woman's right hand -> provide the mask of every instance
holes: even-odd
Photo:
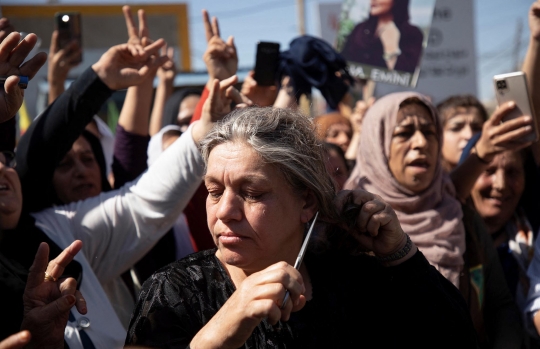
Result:
[[[540,1],[538,0],[532,4],[530,9],[529,12],[529,27],[531,35],[531,38],[535,40],[540,40]]]
[[[20,75],[27,76],[32,79],[37,72],[46,61],[47,57],[45,53],[41,52],[25,62],[25,60],[36,44],[38,37],[34,34],[29,34],[22,40],[19,32],[11,32],[0,43],[0,76],[10,76],[4,83],[2,88],[0,84],[0,123],[11,119],[18,111],[22,104],[24,97],[24,90],[18,84]],[[0,35],[4,35],[1,29]]]
[[[211,320],[199,331],[190,344],[190,348],[237,348],[243,345],[261,321],[266,318],[269,323],[273,325],[280,320],[285,321],[289,319],[291,312],[298,311],[304,307],[306,301],[304,284],[301,273],[285,262],[278,262],[244,279],[233,294]],[[290,299],[282,309],[282,302],[288,289],[290,293]]]
[[[77,41],[73,41],[63,48],[58,48],[58,37],[59,35],[58,30],[54,30],[52,35],[49,53],[48,68],[48,80],[50,84],[64,84],[71,69],[79,65],[82,52],[82,50]]]
[[[210,82],[215,79],[224,80],[236,74],[238,67],[238,59],[237,52],[233,37],[231,35],[226,41],[221,38],[218,21],[216,17],[210,18],[208,11],[204,10],[202,11],[207,43],[207,49],[203,55],[203,59],[206,65]]]
[[[475,147],[477,156],[485,163],[491,162],[497,154],[506,151],[517,151],[526,147],[532,144],[532,142],[523,142],[521,139],[533,132],[533,119],[529,116],[523,116],[501,123],[504,117],[513,111],[516,107],[515,102],[509,102],[497,108],[493,115],[483,124],[482,134]]]

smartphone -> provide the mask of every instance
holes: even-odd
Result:
[[[534,121],[532,125],[534,132],[530,134],[522,139],[523,142],[538,141],[539,137],[538,130],[536,126],[536,120],[532,106],[532,102],[528,92],[526,74],[520,71],[521,72],[516,72],[498,75],[494,76],[495,95],[499,106],[507,102],[514,101],[517,107],[502,120],[506,121],[517,118],[523,115],[530,115]]]
[[[254,74],[254,78],[258,85],[263,86],[270,86],[276,84],[275,77],[277,69],[279,56],[280,44],[272,42],[258,42],[256,53],[256,60]]]
[[[55,14],[55,20],[56,30],[58,30],[58,39],[57,44],[60,50],[65,47],[72,41],[77,41],[80,48],[82,48],[81,21],[81,17],[80,13],[76,12],[59,12]],[[82,49],[81,53],[73,63],[80,63],[82,60]]]

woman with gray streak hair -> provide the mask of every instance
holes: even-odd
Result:
[[[417,347],[429,347],[436,343],[441,347],[476,348],[476,337],[465,304],[458,291],[429,264],[401,228],[394,211],[378,197],[365,191],[343,192],[336,196],[333,183],[325,167],[325,151],[315,134],[314,125],[308,117],[287,109],[249,107],[233,112],[217,125],[200,144],[206,165],[205,184],[209,193],[206,206],[209,227],[217,248],[193,254],[158,271],[144,284],[130,327],[126,343],[164,348],[239,348],[352,347],[361,345],[388,347],[413,343]],[[298,255],[308,226],[315,224],[315,234],[303,263],[297,269],[292,267]],[[407,315],[414,305],[418,321],[403,321],[407,316],[395,316],[396,312]],[[284,299],[286,292],[290,292],[290,301]]]

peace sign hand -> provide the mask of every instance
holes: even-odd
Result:
[[[234,40],[232,36],[229,37],[226,42],[220,37],[220,33],[218,21],[216,17],[213,17],[211,22],[210,20],[208,12],[205,10],[202,11],[205,29],[207,44],[208,42],[207,48],[203,56],[209,75],[209,81],[213,81],[215,79],[224,80],[236,74],[238,67],[238,58]]]
[[[86,302],[80,291],[76,290],[77,285],[76,280],[72,278],[59,279],[67,266],[81,249],[83,244],[80,240],[76,240],[52,261],[48,262],[49,246],[45,243],[40,244],[28,276],[27,283],[23,297],[24,311],[24,316],[21,329],[29,330],[32,335],[31,346],[42,348],[55,348],[63,346],[64,332],[71,308],[75,305],[80,314],[87,314]]]
[[[135,45],[139,45],[145,47],[153,42],[149,39],[149,33],[145,11],[140,8],[137,13],[138,15],[139,27],[138,31],[137,29],[129,6],[126,5],[122,7],[123,14],[126,24],[128,36],[128,44]]]
[[[234,86],[237,82],[237,76],[233,74],[233,76],[222,81],[217,80],[209,81],[209,86],[210,92],[208,97],[204,104],[202,112],[201,119],[195,123],[192,132],[192,137],[196,143],[203,139],[206,134],[210,131],[215,123],[220,120],[231,111],[231,102],[235,103],[237,108],[241,108],[253,105],[253,102],[239,92]]]

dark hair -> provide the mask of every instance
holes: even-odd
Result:
[[[89,144],[99,169],[101,186],[101,192],[106,192],[112,190],[111,186],[107,178],[107,170],[105,158],[101,143],[98,137],[85,129],[81,132],[80,136],[84,138]],[[39,210],[56,205],[60,205],[67,204],[59,199],[55,189],[56,188],[51,184],[43,196],[40,201],[41,205]],[[67,153],[66,151],[55,166],[57,166]]]
[[[349,165],[345,157],[345,154],[342,148],[335,144],[327,142],[323,142],[323,147],[328,154],[331,151],[335,151],[338,155],[343,161],[345,165],[345,167],[348,173],[350,170]]]
[[[409,21],[409,0],[394,0],[394,2],[391,11],[393,16],[393,20],[395,24],[398,28]],[[368,20],[369,23],[377,23],[378,19],[376,16],[372,16],[370,12]]]
[[[177,119],[180,107],[180,105],[184,99],[190,96],[201,96],[202,92],[200,89],[192,88],[187,88],[176,91],[168,98],[164,107],[162,123],[162,127],[169,125],[178,125],[178,121]]]
[[[487,111],[482,104],[477,98],[472,95],[456,95],[448,98],[443,101],[437,105],[437,109],[439,113],[441,119],[441,123],[444,125],[451,117],[454,111],[458,108],[475,108],[484,122],[488,119]]]

